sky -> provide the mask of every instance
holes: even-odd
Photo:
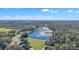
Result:
[[[0,8],[0,20],[79,20],[79,8]]]

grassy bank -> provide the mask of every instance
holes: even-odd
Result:
[[[28,38],[28,42],[30,43],[30,47],[31,45],[33,49],[36,50],[41,50],[45,44],[45,40],[40,40],[36,39]]]

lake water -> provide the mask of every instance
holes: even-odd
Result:
[[[48,40],[49,38],[50,37],[45,34],[45,35],[40,34],[45,30],[41,29],[38,29],[36,30],[32,33],[27,36],[30,38],[41,40]]]

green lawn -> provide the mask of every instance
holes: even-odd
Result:
[[[41,50],[45,44],[45,40],[40,40],[29,38],[28,39],[29,44],[30,42],[30,47],[31,45],[33,49],[36,50]]]
[[[4,28],[0,28],[0,32],[7,32],[11,30],[12,29]]]

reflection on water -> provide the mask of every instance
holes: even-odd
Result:
[[[32,33],[27,36],[30,38],[32,38],[42,40],[48,40],[49,36],[50,36],[51,32],[50,30],[41,29],[37,29]]]

